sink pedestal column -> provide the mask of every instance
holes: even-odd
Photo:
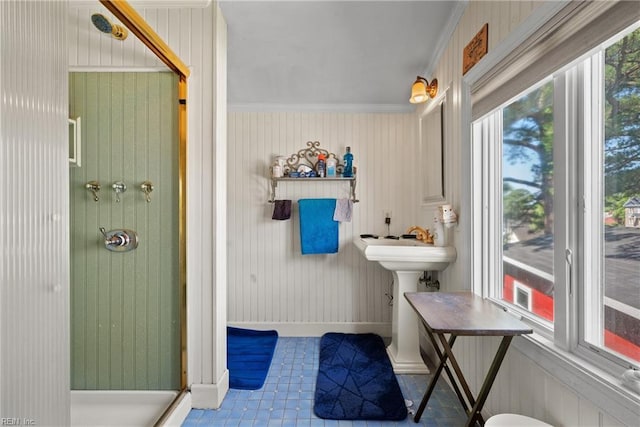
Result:
[[[395,373],[428,373],[429,371],[421,358],[419,344],[419,321],[417,315],[403,295],[407,292],[417,292],[419,276],[425,271],[442,271],[452,262],[456,260],[456,251],[454,247],[438,247],[413,239],[406,239],[392,240],[355,237],[354,243],[368,261],[374,261],[393,273],[394,281],[392,321],[392,343],[386,348]]]
[[[404,296],[404,292],[417,292],[417,282],[423,271],[393,271],[394,284],[393,295],[392,326],[392,342],[387,348],[387,352],[394,370],[395,374],[423,374],[430,372],[424,363],[420,354],[419,339],[419,321],[416,314]]]

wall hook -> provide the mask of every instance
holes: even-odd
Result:
[[[113,191],[116,193],[116,202],[119,203],[120,201],[120,194],[125,192],[127,188],[125,183],[121,181],[117,181],[112,184]]]
[[[98,181],[92,180],[94,181],[90,181],[85,184],[85,188],[91,192],[93,194],[95,203],[96,202],[100,201],[99,200],[98,192],[100,191],[101,187]]]
[[[141,185],[141,190],[145,195],[145,196],[147,203],[151,202],[150,194],[154,189],[154,187],[151,181],[145,180]]]

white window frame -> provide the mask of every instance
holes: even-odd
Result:
[[[640,396],[621,385],[620,377],[623,367],[584,345],[584,334],[575,320],[584,312],[584,300],[578,298],[574,288],[567,286],[565,290],[554,294],[555,305],[561,304],[567,308],[565,317],[554,316],[556,334],[551,336],[545,335],[543,325],[534,325],[535,333],[514,341],[514,347],[533,360],[558,380],[628,424],[635,424],[640,414]],[[462,121],[471,124],[468,140],[463,137],[463,144],[468,141],[469,149],[463,163],[471,166],[471,172],[467,186],[472,236],[471,249],[472,268],[470,274],[473,292],[491,299],[490,277],[496,277],[496,264],[490,260],[500,259],[497,245],[487,245],[487,241],[494,239],[489,230],[493,224],[493,229],[501,231],[495,224],[503,215],[491,201],[496,199],[495,189],[486,188],[481,182],[501,170],[495,166],[501,156],[495,156],[495,146],[488,151],[472,141],[495,131],[495,127],[488,129],[477,125],[479,120],[472,121],[472,108],[477,86],[487,81],[487,74],[493,79],[500,78],[496,68],[507,62],[506,58],[522,46],[531,35],[554,15],[554,11],[545,6],[538,9],[522,31],[507,38],[504,49],[495,52],[468,73],[462,80]],[[562,235],[565,240],[564,244],[571,252],[556,251],[555,263],[572,267],[562,269],[570,276],[568,283],[583,279],[585,275],[595,273],[588,269],[577,270],[573,265],[578,264],[596,268],[593,263],[587,264],[582,261],[586,258],[601,259],[602,247],[592,247],[582,253],[574,253],[573,248],[584,243],[580,239],[588,221],[603,220],[594,214],[591,218],[574,218],[568,223],[579,224],[572,229],[555,230],[556,237]],[[573,131],[574,140],[570,150],[557,156],[553,162],[564,161],[576,176],[583,176],[584,169],[578,169],[578,156],[584,156],[585,151],[578,151],[578,147],[590,145],[583,138],[588,134],[595,137],[594,130],[583,127]],[[601,195],[585,198],[585,184],[581,182],[567,189],[564,200],[577,212],[588,203],[601,203]],[[563,92],[572,91],[579,95],[585,83],[584,70],[576,70],[571,76],[560,82]],[[576,103],[573,108],[563,111],[564,115],[582,113],[581,103]],[[495,110],[484,117],[494,116],[491,120],[501,120],[501,115],[496,115]],[[557,177],[553,187],[568,185]],[[571,135],[569,130],[555,128],[556,136],[561,132]],[[590,104],[583,107],[602,117]],[[585,124],[595,127],[600,126],[597,121],[591,120]],[[517,316],[521,316],[517,309],[504,308]],[[502,79],[512,79],[516,74],[512,73]],[[600,298],[597,294],[590,294],[590,298]],[[557,216],[559,206],[554,207]],[[504,279],[499,274],[500,282]],[[555,104],[554,110],[559,111]]]
[[[554,341],[556,345],[565,350],[569,350],[567,319],[563,315],[558,316],[557,304],[567,305],[570,294],[569,282],[571,275],[564,252],[556,250],[561,247],[567,248],[570,232],[560,220],[554,221],[554,257],[553,262],[554,300],[554,320],[553,324],[514,304],[509,304],[502,300],[503,271],[502,230],[503,224],[502,193],[502,109],[527,94],[538,89],[553,80],[554,86],[554,165],[567,164],[571,162],[567,147],[563,141],[574,137],[561,122],[566,117],[564,95],[566,84],[564,76],[554,78],[550,77],[543,79],[523,92],[518,94],[482,118],[475,121],[472,125],[472,143],[477,154],[473,163],[473,175],[478,177],[474,182],[474,194],[478,195],[475,200],[482,205],[482,227],[476,229],[480,235],[473,240],[480,241],[481,258],[477,264],[482,272],[483,295],[531,324],[536,332],[547,339]],[[565,168],[564,177],[554,171],[554,218],[567,218],[567,176],[570,172]]]
[[[640,27],[639,22],[605,42],[586,57],[579,65],[581,95],[580,104],[581,109],[579,114],[584,120],[580,125],[580,139],[584,142],[577,147],[578,164],[582,168],[577,172],[581,178],[578,184],[579,199],[577,207],[584,213],[578,219],[581,252],[579,262],[582,267],[578,273],[583,292],[579,293],[577,321],[579,325],[577,343],[572,347],[578,355],[613,372],[619,371],[619,366],[640,369],[640,364],[619,356],[605,348],[603,331],[604,325],[604,307],[606,298],[604,294],[604,230],[602,224],[604,213],[604,184],[604,116],[603,103],[593,101],[604,98],[604,65],[606,48]],[[597,343],[591,343],[586,340],[588,336]],[[590,307],[599,307],[594,312]]]
[[[604,253],[602,242],[604,237],[602,231],[602,201],[604,197],[603,186],[594,178],[588,179],[589,170],[594,177],[601,178],[604,174],[603,166],[604,162],[603,149],[604,131],[602,103],[594,102],[594,96],[604,97],[603,71],[604,51],[600,50],[586,59],[581,65],[582,113],[586,117],[590,116],[590,120],[586,120],[581,127],[581,138],[584,142],[578,154],[581,159],[579,173],[583,178],[579,191],[581,198],[580,203],[584,212],[579,221],[579,225],[581,239],[579,243],[582,250],[579,260],[583,267],[579,272],[579,282],[584,284],[579,300],[579,317],[582,321],[578,336],[577,352],[583,357],[591,359],[591,351],[585,351],[582,347],[595,349],[586,342],[587,332],[602,328],[604,321],[601,309],[591,313],[591,317],[586,315],[590,307],[597,306],[599,301],[603,301],[603,288],[595,285],[604,281],[602,261]]]
[[[598,102],[604,95],[604,47],[599,47],[596,52],[582,57],[554,73],[553,79],[554,91],[554,252],[553,258],[554,304],[554,319],[553,326],[514,303],[510,304],[502,300],[502,286],[504,274],[502,270],[502,143],[502,110],[516,100],[548,83],[550,78],[544,79],[473,123],[472,137],[479,155],[474,165],[475,175],[481,177],[474,182],[478,199],[482,204],[481,249],[482,283],[494,284],[483,289],[483,295],[505,308],[518,314],[540,334],[553,341],[556,346],[566,351],[573,352],[616,374],[630,365],[629,361],[606,350],[602,341],[593,345],[585,341],[589,331],[596,331],[589,336],[601,335],[604,311],[602,249],[603,185],[603,115],[602,102]],[[639,366],[631,361],[631,366]]]

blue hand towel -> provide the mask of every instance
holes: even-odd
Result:
[[[339,245],[338,234],[338,227],[339,223],[333,220],[333,216],[336,205],[336,199],[300,199],[298,202],[299,207],[301,247],[302,254],[316,254],[337,253]]]

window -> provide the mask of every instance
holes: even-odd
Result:
[[[488,296],[523,317],[562,348],[595,360],[604,360],[612,366],[640,366],[640,30],[636,24],[587,55],[555,72],[506,103],[473,122],[472,133],[474,147],[474,203],[482,215],[480,231],[483,282],[494,284],[484,290]]]
[[[635,215],[640,199],[640,29],[636,29],[609,43],[591,57],[585,66],[585,84],[602,97],[601,108],[592,108],[591,115],[585,119],[600,126],[602,136],[592,139],[592,149],[585,147],[583,155],[585,165],[584,178],[585,200],[591,203],[583,231],[585,235],[584,243],[593,257],[594,262],[585,275],[584,318],[583,342],[597,351],[603,350],[636,362],[640,362],[640,226]]]
[[[553,102],[554,86],[551,80],[520,97],[502,109],[502,203],[504,236],[503,249],[503,288],[501,298],[505,301],[522,307],[530,313],[549,322],[553,322],[553,293],[554,289],[553,264],[554,241],[553,234],[553,137]],[[515,283],[530,290],[530,304],[524,306],[518,302],[518,288]]]

